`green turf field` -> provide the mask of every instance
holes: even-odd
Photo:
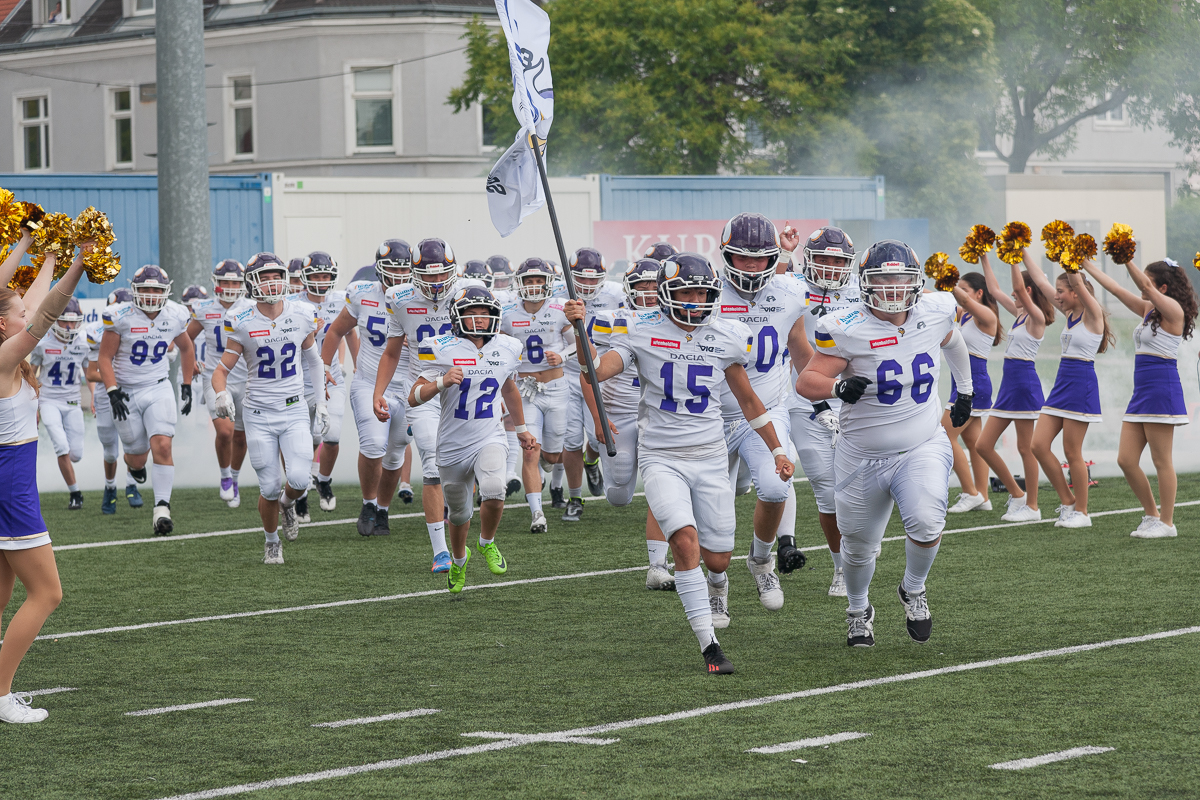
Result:
[[[1177,540],[1130,539],[1141,511],[1095,516],[1092,529],[1063,531],[1049,524],[1004,525],[997,511],[952,515],[928,587],[936,627],[927,646],[909,641],[895,589],[903,570],[903,544],[885,542],[873,586],[877,647],[864,651],[845,647],[845,600],[825,596],[832,567],[827,553],[812,551],[809,567],[782,579],[788,602],[780,613],[762,610],[743,561],[730,566],[732,626],[719,637],[738,674],[709,677],[675,594],[645,592],[644,499],[623,510],[590,501],[582,524],[569,526],[552,513],[549,535],[530,536],[527,508],[508,509],[498,540],[511,569],[498,579],[475,557],[467,570],[469,591],[453,600],[429,571],[429,541],[421,518],[393,519],[390,538],[361,539],[354,531],[355,486],[339,486],[340,510],[313,518],[345,523],[302,528],[299,542],[284,544],[285,566],[265,567],[252,490],[239,510],[228,510],[212,490],[177,491],[173,505],[177,535],[248,528],[257,532],[167,541],[150,538],[150,506],[101,517],[98,493],[87,493],[83,512],[66,512],[66,494],[45,494],[44,511],[57,547],[144,538],[144,543],[60,550],[57,555],[66,595],[17,675],[16,690],[73,689],[35,699],[52,714],[45,724],[0,727],[0,798],[145,798],[226,796],[237,786],[255,798],[538,797],[1196,797],[1200,783],[1200,626],[1196,566],[1200,561],[1200,505],[1179,508]],[[1092,514],[1137,506],[1123,479],[1106,479],[1092,492]],[[989,766],[1081,747],[1111,750],[1013,772]],[[798,537],[804,545],[821,546],[812,496],[800,483]],[[745,751],[842,733],[870,734],[853,740],[772,753]],[[1173,635],[1000,663],[993,660],[1164,632]],[[252,702],[142,716],[126,712],[247,697]],[[438,713],[332,728],[313,725],[423,709]],[[738,555],[749,549],[751,498],[739,498]],[[1179,501],[1200,501],[1200,475],[1180,480]],[[222,616],[241,616],[106,632],[101,629]],[[8,621],[23,595],[19,587],[3,618]],[[1057,504],[1043,486],[1044,515]],[[390,598],[311,609],[302,606]]]

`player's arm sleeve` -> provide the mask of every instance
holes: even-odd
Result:
[[[958,390],[959,394],[973,394],[973,382],[971,372],[969,351],[960,330],[956,327],[949,333],[949,340],[941,349],[946,359]]]

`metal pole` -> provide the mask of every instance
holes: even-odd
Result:
[[[179,293],[187,284],[201,281],[211,267],[212,249],[209,216],[208,143],[205,84],[203,5],[201,0],[156,0],[156,59],[159,264],[166,270]]]
[[[585,372],[593,393],[607,453],[611,457],[615,457],[616,449],[610,428],[606,411],[602,400],[599,382],[595,378],[595,365],[592,358],[589,338],[583,320],[574,322],[576,337],[583,350],[585,361]],[[578,299],[550,190],[547,174],[540,149],[537,133],[530,135],[529,142],[534,152],[543,188],[560,259],[563,269],[566,287],[571,300]]]

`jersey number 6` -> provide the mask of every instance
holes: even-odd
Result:
[[[877,398],[881,404],[893,405],[900,399],[904,389],[903,383],[891,377],[903,375],[904,371],[899,362],[889,359],[878,365],[877,372]],[[934,378],[930,371],[935,365],[932,357],[927,353],[918,353],[911,364],[913,378],[910,394],[913,401],[918,404],[926,402],[932,393]]]

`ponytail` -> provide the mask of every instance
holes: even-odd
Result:
[[[960,277],[960,281],[966,284],[973,291],[982,291],[982,297],[981,302],[989,308],[996,316],[996,332],[993,342],[993,346],[998,346],[1003,337],[1002,327],[999,321],[999,310],[997,302],[988,290],[986,280],[982,274],[977,272],[967,272]]]

